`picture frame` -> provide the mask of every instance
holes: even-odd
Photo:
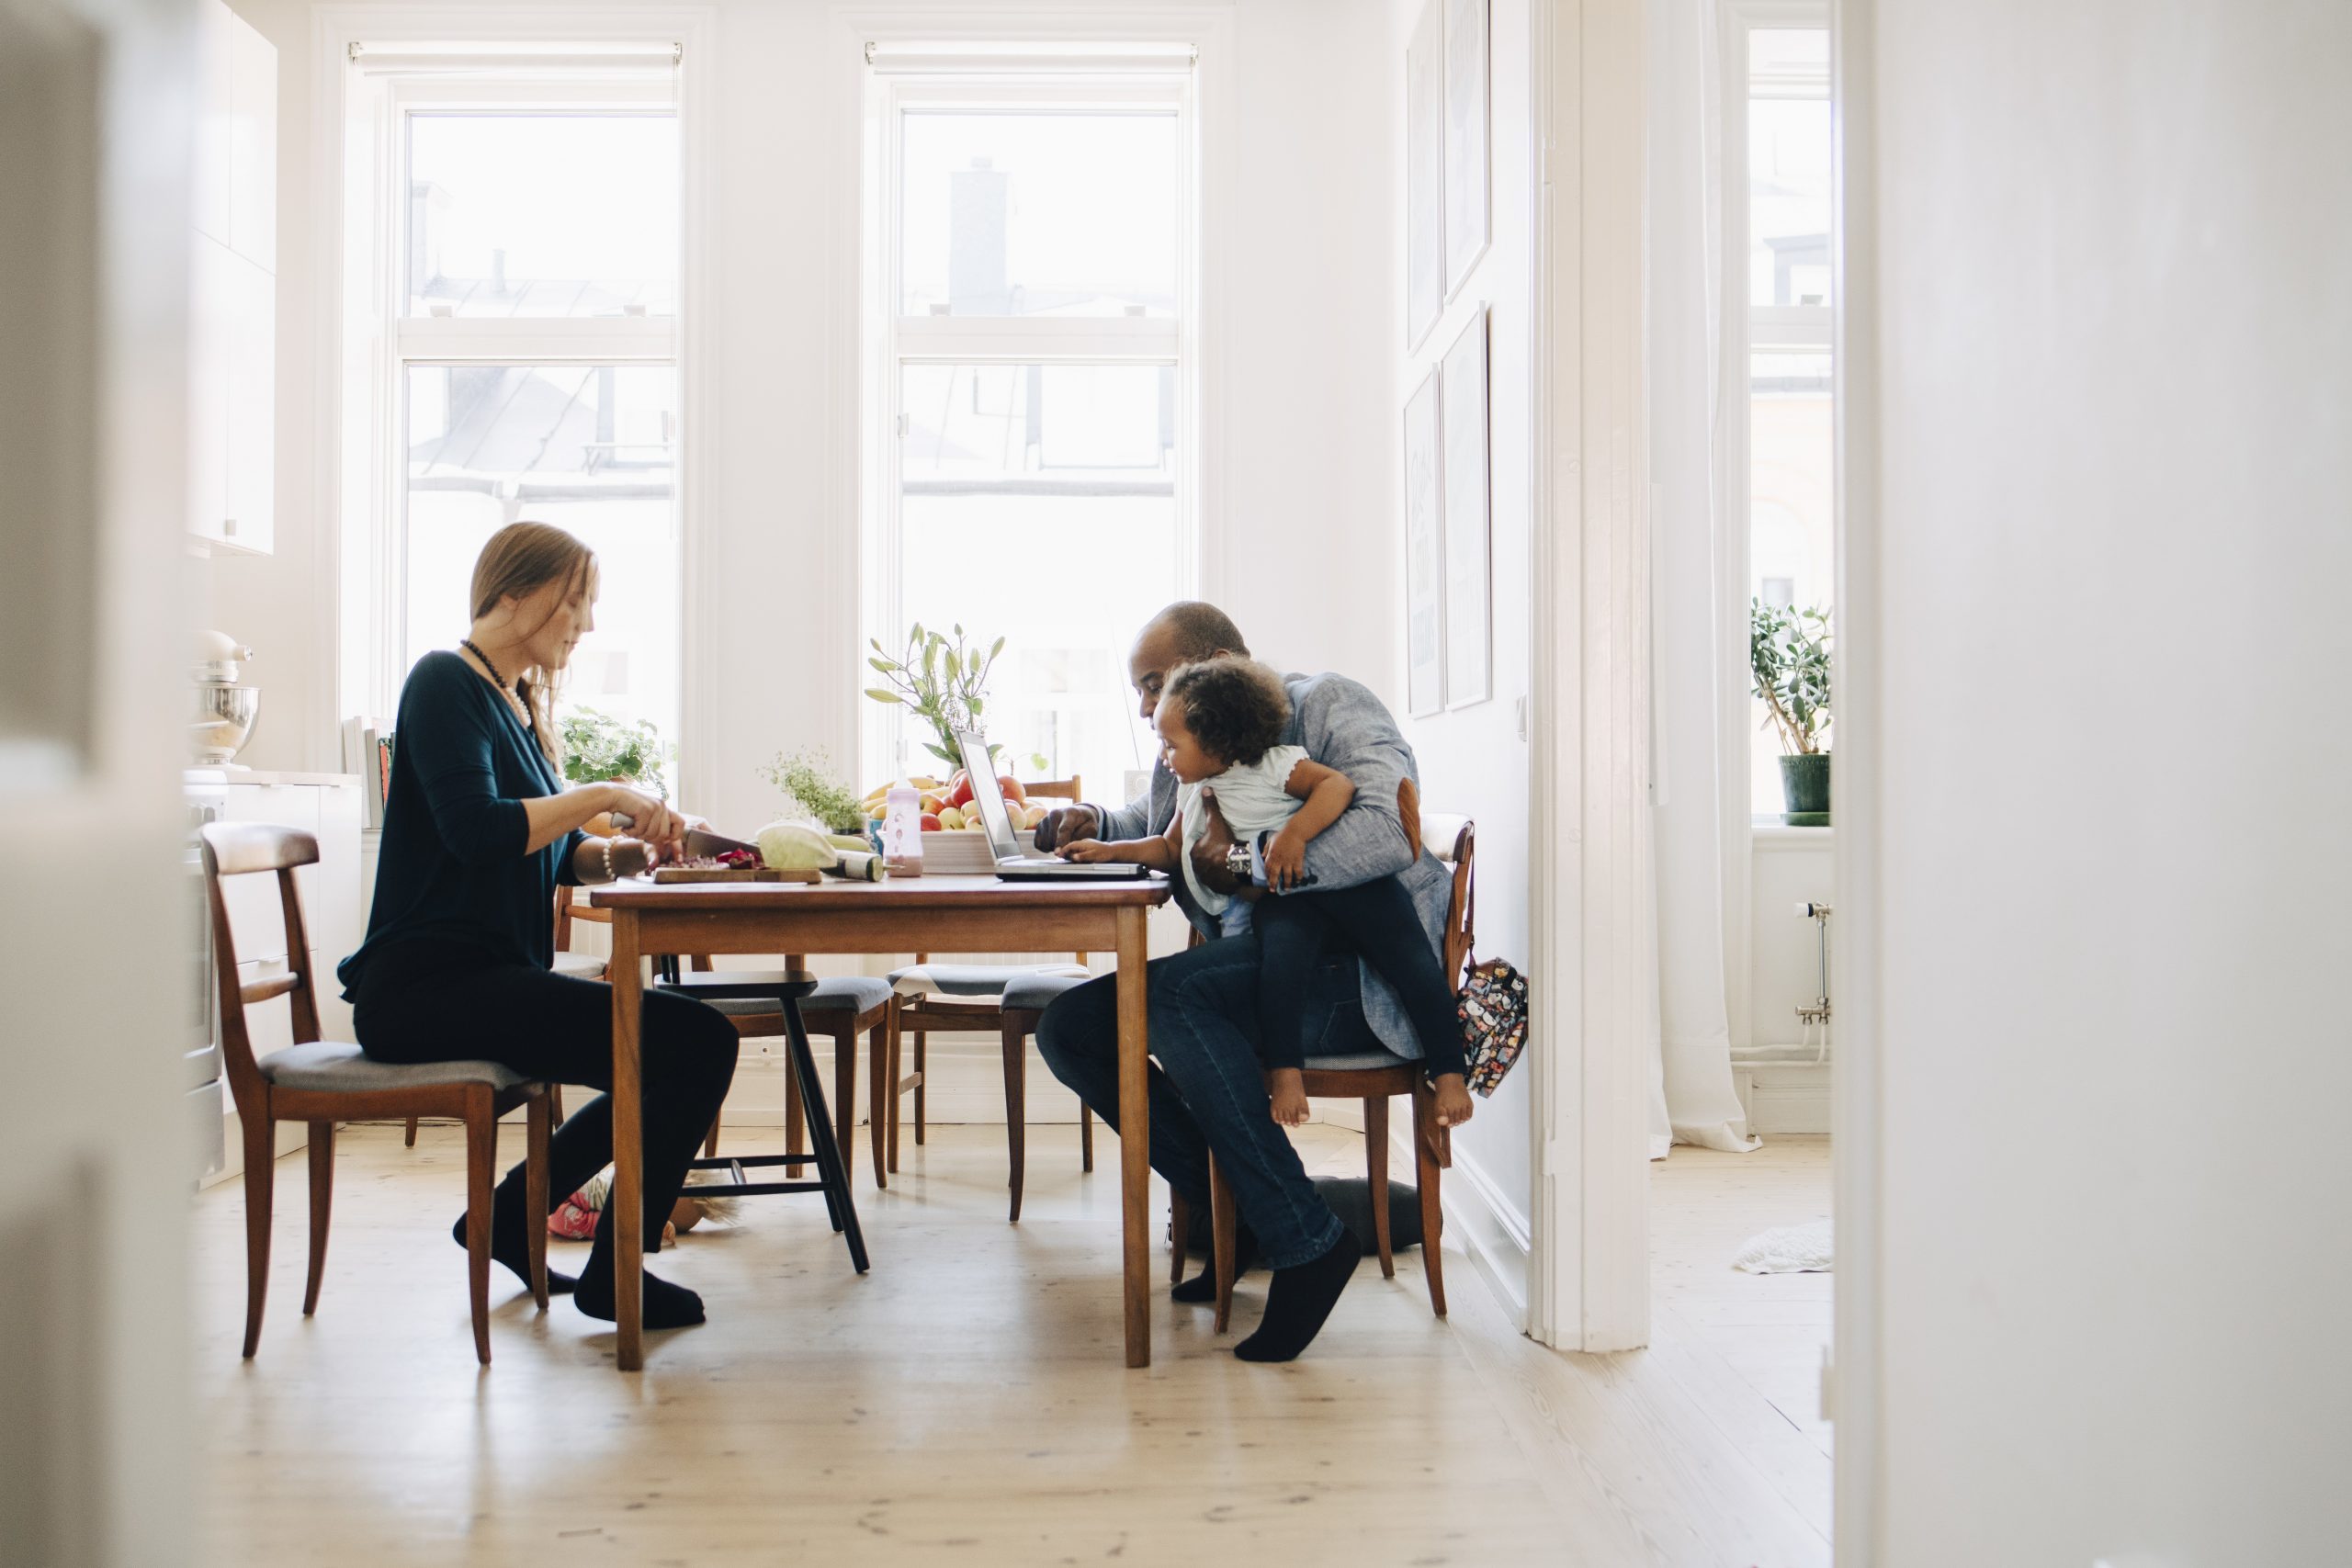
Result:
[[[1443,577],[1444,696],[1447,708],[1460,708],[1490,699],[1492,692],[1489,396],[1489,310],[1482,305],[1443,356],[1440,369],[1441,481],[1443,499]]]
[[[1446,216],[1444,186],[1444,85],[1442,8],[1448,0],[1427,0],[1408,45],[1406,73],[1406,345],[1408,353],[1418,350],[1442,314],[1448,292],[1444,252]]]
[[[1403,414],[1408,714],[1417,717],[1437,714],[1444,709],[1446,663],[1441,374],[1432,367],[1408,402]]]
[[[1444,6],[1443,169],[1444,206],[1443,259],[1448,301],[1459,292],[1487,248],[1490,239],[1489,0],[1437,0]]]

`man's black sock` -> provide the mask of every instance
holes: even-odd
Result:
[[[530,1282],[527,1241],[522,1228],[526,1223],[520,1201],[510,1206],[502,1201],[493,1206],[492,1258],[513,1271],[528,1288]],[[550,1296],[573,1292],[577,1279],[549,1267],[547,1271],[548,1288]],[[467,1245],[467,1216],[461,1213],[453,1225],[452,1237],[461,1248]]]
[[[1297,1357],[1317,1336],[1345,1288],[1362,1257],[1361,1245],[1351,1232],[1344,1234],[1323,1256],[1304,1264],[1273,1271],[1265,1311],[1258,1331],[1234,1348],[1237,1358],[1252,1362],[1284,1362]]]
[[[648,1329],[668,1329],[701,1324],[707,1319],[699,1294],[647,1272],[642,1275],[642,1325]],[[609,1323],[616,1319],[611,1258],[608,1252],[601,1258],[593,1253],[572,1298],[577,1307],[588,1317]]]
[[[1170,1293],[1172,1300],[1190,1304],[1212,1303],[1215,1299],[1215,1274],[1213,1258],[1211,1264],[1195,1276],[1172,1287]],[[1237,1234],[1235,1272],[1237,1280],[1258,1264],[1259,1258],[1254,1235],[1246,1227],[1241,1227]]]

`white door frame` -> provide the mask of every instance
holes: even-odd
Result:
[[[1833,654],[1838,729],[1834,768],[1838,818],[1833,884],[1840,948],[1840,1028],[1832,1091],[1833,1210],[1837,1230],[1832,1374],[1825,1379],[1827,1407],[1837,1428],[1833,1544],[1837,1562],[1849,1568],[1879,1561],[1880,1432],[1881,1043],[1883,1025],[1879,931],[1881,848],[1880,517],[1875,183],[1874,0],[1832,0],[1831,45],[1835,174],[1832,237],[1837,495],[1837,636]]]
[[[1639,1347],[1649,1332],[1646,1088],[1656,980],[1650,954],[1648,505],[1644,319],[1645,70],[1643,0],[1538,0],[1531,19],[1542,203],[1535,242],[1535,484],[1531,775],[1532,1082],[1535,1249],[1529,1283],[1529,1333],[1557,1348],[1598,1352]]]

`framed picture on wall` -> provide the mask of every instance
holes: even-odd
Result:
[[[1443,356],[1440,372],[1441,488],[1442,498],[1444,704],[1457,708],[1487,700],[1492,695],[1488,376],[1488,310],[1482,306]]]
[[[1444,205],[1444,75],[1442,56],[1442,11],[1447,0],[1427,0],[1408,44],[1406,74],[1407,351],[1417,349],[1439,318],[1447,294],[1443,248],[1446,216]]]
[[[1489,225],[1488,0],[1432,0],[1444,6],[1443,165],[1444,204],[1443,261],[1448,299],[1459,291],[1487,245]]]
[[[1404,497],[1407,557],[1408,711],[1414,717],[1435,714],[1445,707],[1445,652],[1440,374],[1433,368],[1410,399],[1404,412]]]

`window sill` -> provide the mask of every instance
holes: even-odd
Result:
[[[1834,845],[1835,827],[1792,827],[1770,818],[1758,818],[1753,820],[1751,833],[1753,847],[1757,852],[1784,852],[1827,849]]]

